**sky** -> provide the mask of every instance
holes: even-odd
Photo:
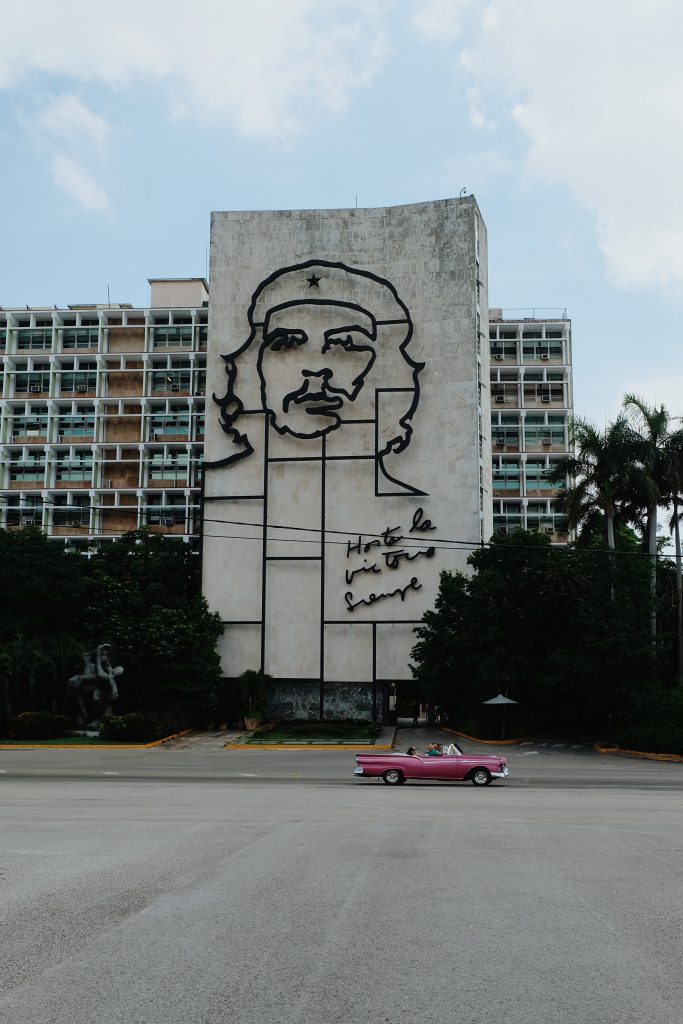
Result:
[[[601,425],[616,415],[626,391],[683,415],[683,379],[677,323],[683,299],[683,204],[680,181],[683,164],[683,6],[679,0],[275,0],[122,0],[106,5],[77,0],[4,0],[0,47],[0,306],[58,305],[113,301],[149,304],[148,278],[206,275],[210,210],[385,206],[475,194],[489,232],[489,304],[507,309],[566,309],[573,323],[575,411]]]

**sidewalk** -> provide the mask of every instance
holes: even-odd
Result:
[[[252,734],[247,731],[224,731],[196,732],[164,744],[164,750],[221,750],[228,744],[232,750],[242,747],[249,750],[268,749],[285,749],[291,747],[314,749],[367,749],[368,753],[376,749],[391,748],[395,731],[393,726],[384,726],[373,745],[352,741],[340,743],[332,741],[328,744],[303,743],[268,743],[268,732],[262,735],[262,742],[246,743]]]

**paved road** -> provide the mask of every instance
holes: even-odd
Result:
[[[443,1024],[548,1024],[681,1024],[683,1003],[681,937],[683,922],[683,774],[678,765],[623,761],[578,751],[526,748],[509,755],[515,767],[510,782],[485,788],[415,784],[393,788],[350,777],[350,755],[324,751],[200,752],[112,752],[11,752],[0,760],[9,773],[0,777],[0,905],[4,954],[0,977],[1,1024],[260,1024]],[[121,772],[82,780],[67,773]],[[126,771],[148,776],[131,781]]]
[[[221,737],[192,748],[166,746],[142,750],[53,749],[49,750],[0,750],[0,778],[25,778],[135,780],[203,781],[239,784],[262,781],[284,784],[353,784],[354,750],[287,750],[223,749]],[[466,741],[460,741],[467,751],[479,749],[487,753],[503,752],[508,759],[511,775],[504,785],[508,788],[588,787],[610,788],[628,785],[639,788],[676,789],[683,787],[683,764],[653,762],[596,754],[591,747],[538,742],[518,747],[485,747]],[[397,747],[405,750],[410,745],[422,746],[433,739],[452,741],[453,735],[422,730],[400,730]],[[443,788],[442,783],[410,783],[417,786]],[[360,785],[377,785],[366,780],[355,780]]]

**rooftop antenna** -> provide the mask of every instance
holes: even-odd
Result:
[[[108,284],[107,287],[107,300],[108,308],[111,308],[110,297],[110,288]]]
[[[208,246],[205,246],[205,277],[208,281]]]
[[[355,207],[357,210],[358,206],[358,195],[356,192],[355,197]]]
[[[463,187],[460,191],[459,197],[461,198],[465,196],[467,192],[467,188],[465,187]]]

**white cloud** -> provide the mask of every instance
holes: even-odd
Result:
[[[52,166],[53,175],[56,183],[64,192],[79,203],[84,209],[95,212],[108,213],[110,208],[106,192],[95,180],[90,173],[78,159],[65,153],[59,152],[53,157]]]
[[[316,0],[252,0],[240,5],[219,0],[197,0],[193,5],[180,0],[118,0],[115,5],[92,4],[81,0],[25,0],[4,10],[0,49],[0,88],[16,87],[28,73],[40,71],[82,82],[100,82],[116,88],[152,81],[161,83],[169,92],[169,108],[177,115],[226,119],[244,134],[273,136],[286,140],[316,113],[343,109],[354,89],[366,85],[386,55],[382,19],[388,0],[328,0],[323,6]]]
[[[499,97],[528,139],[528,171],[539,180],[566,186],[580,205],[594,212],[599,241],[612,281],[624,289],[683,283],[683,206],[679,173],[683,162],[683,63],[680,58],[680,40],[683,35],[683,7],[678,0],[602,0],[491,0],[482,14],[482,35],[460,58],[477,83],[498,90]]]
[[[501,151],[492,148],[479,151],[466,153],[447,162],[444,169],[444,182],[453,194],[458,194],[462,188],[475,195],[485,187],[489,187],[497,180],[514,177],[518,169],[517,165],[513,159]]]
[[[475,128],[489,131],[495,128],[495,123],[487,118],[483,106],[480,91],[477,87],[472,87],[466,91],[466,97],[468,102],[470,121]]]
[[[106,119],[91,109],[75,94],[52,95],[33,116],[20,115],[20,119],[36,151],[46,155],[44,162],[51,169],[54,182],[58,188],[88,212],[109,213],[111,209],[105,187],[98,179],[98,169],[104,166],[113,130]]]
[[[52,97],[36,117],[36,126],[44,132],[71,144],[95,146],[99,153],[105,148],[111,133],[111,127],[105,119],[91,110],[76,96],[72,94]]]
[[[413,14],[412,21],[420,33],[427,38],[438,41],[449,41],[460,35],[462,18],[466,9],[471,6],[471,0],[422,0],[419,10]]]

